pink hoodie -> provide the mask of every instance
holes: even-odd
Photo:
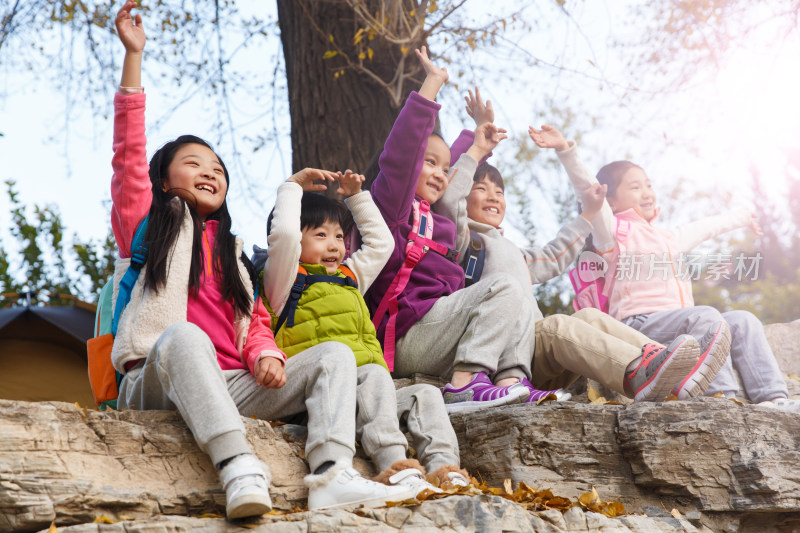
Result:
[[[690,274],[685,274],[686,266],[682,255],[690,251],[703,241],[734,229],[749,225],[751,218],[748,210],[737,210],[699,220],[672,230],[658,229],[651,224],[659,212],[648,222],[634,209],[629,209],[615,214],[618,225],[616,247],[602,254],[609,265],[604,292],[609,298],[609,314],[619,320],[635,315],[694,306]]]
[[[132,237],[138,225],[148,213],[152,200],[151,184],[145,150],[146,145],[144,113],[146,96],[142,93],[125,95],[117,93],[115,99],[114,136],[112,166],[114,171],[111,183],[112,208],[111,213],[112,226],[121,257],[130,257]],[[212,274],[210,258],[213,250],[218,222],[207,221],[202,240],[206,268],[198,295],[189,295],[186,312],[186,320],[197,325],[208,335],[216,350],[218,363],[223,370],[248,368],[253,373],[255,364],[262,354],[285,361],[285,356],[276,346],[270,326],[270,317],[259,298],[254,304],[246,341],[240,353],[234,329],[234,309],[231,301],[222,299],[219,280]]]

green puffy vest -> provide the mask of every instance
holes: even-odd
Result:
[[[299,300],[294,317],[294,324],[291,328],[285,323],[278,331],[274,331],[279,319],[266,299],[265,304],[271,315],[271,322],[277,345],[287,356],[291,357],[317,344],[328,341],[338,341],[350,347],[355,354],[357,366],[373,363],[378,364],[388,369],[365,301],[357,288],[333,283],[319,282],[310,285],[303,292]],[[302,263],[308,274],[327,275],[327,269],[322,265]],[[345,274],[338,270],[336,276],[344,278]]]

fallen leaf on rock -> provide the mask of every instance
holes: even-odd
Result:
[[[210,518],[220,518],[224,517],[221,514],[217,513],[204,513],[200,515],[200,518],[205,518],[203,519]]]
[[[558,399],[556,395],[554,394],[549,394],[544,397],[537,400],[536,404],[539,405],[545,402],[553,401],[557,401]]]
[[[599,495],[594,487],[592,487],[592,491],[581,495],[578,499],[580,505],[586,510],[599,513],[609,517],[615,517],[626,513],[624,506],[620,502],[608,501],[604,501],[600,499]]]
[[[48,533],[58,533],[58,530],[56,526],[55,527],[55,522],[53,521],[47,532]]]
[[[737,398],[729,398],[729,401],[731,401],[741,406],[745,405],[744,404],[742,401]]]
[[[588,386],[587,395],[587,396],[591,403],[600,398],[604,398],[590,385]]]
[[[670,513],[673,517],[677,519],[681,519],[682,517],[681,512],[674,508],[670,511]]]
[[[725,394],[721,391],[719,391],[714,394],[710,396],[713,398],[722,399],[726,399],[726,398]]]
[[[93,521],[94,524],[112,524],[120,521],[118,520],[114,520],[106,516],[102,515],[95,517]]]
[[[511,478],[506,478],[503,483],[503,487],[506,493],[506,494],[511,495],[513,494]]]

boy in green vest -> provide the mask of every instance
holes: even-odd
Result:
[[[458,445],[440,393],[432,387],[435,394],[428,394],[424,385],[396,394],[363,295],[383,268],[394,248],[394,240],[368,191],[360,190],[365,177],[348,171],[335,174],[340,186],[338,192],[346,197],[344,203],[314,193],[326,189],[325,180],[333,181],[331,173],[313,169],[303,169],[279,187],[275,207],[267,222],[268,256],[263,272],[263,297],[271,316],[276,343],[289,358],[316,344],[332,341],[342,343],[353,351],[358,366],[356,437],[381,472],[375,480],[388,484],[404,484],[422,490],[439,490],[424,479],[425,470],[416,459],[406,459],[407,441],[399,426],[398,415],[406,422],[418,454],[439,485],[448,483],[467,485],[467,473],[458,468]],[[363,245],[346,259],[345,238],[354,222],[361,235]],[[324,464],[309,477],[328,475]]]

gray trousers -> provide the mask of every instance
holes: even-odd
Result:
[[[407,430],[411,437],[411,443],[416,452],[417,458],[429,473],[443,466],[450,465],[459,467],[460,462],[457,438],[446,411],[441,391],[432,385],[424,384],[415,384],[396,390],[397,415],[401,424],[401,429]]]
[[[390,373],[384,368],[376,364],[367,364],[357,368],[357,385],[356,394],[357,400],[356,435],[362,446],[364,451],[374,462],[379,472],[385,470],[397,461],[406,459],[408,442],[404,434],[400,429],[395,388]],[[351,352],[351,358],[355,359]]]
[[[215,349],[207,335],[196,325],[184,322],[174,324],[164,331],[144,361],[128,372],[121,383],[118,404],[120,409],[153,409],[178,410],[192,432],[200,448],[209,454],[214,465],[238,454],[253,453],[245,438],[245,430],[240,415],[271,420],[307,411],[309,416],[306,455],[312,472],[325,461],[351,460],[355,452],[357,371],[352,351],[344,344],[333,342],[321,343],[288,359],[285,366],[287,381],[281,389],[265,389],[256,384],[255,377],[247,370],[221,370],[217,362]],[[366,414],[362,411],[360,418],[362,429],[369,428],[368,435],[379,430],[370,426],[372,411]],[[393,418],[397,427],[394,397],[392,387],[392,401],[387,415],[382,416],[380,426]]]
[[[533,310],[530,299],[521,297],[518,283],[507,274],[497,273],[483,278],[477,283],[438,300],[430,310],[402,337],[396,341],[394,377],[408,377],[415,373],[435,375],[448,379],[453,371],[484,372],[490,375],[494,381],[509,377],[530,378],[531,355],[533,351],[534,333],[530,325],[533,321]]]
[[[721,319],[726,320],[731,330],[731,345],[730,354],[725,364],[712,382],[705,394],[710,395],[720,392],[731,398],[739,391],[739,385],[733,370],[738,371],[746,396],[755,403],[778,398],[788,398],[788,390],[775,357],[766,339],[762,323],[753,314],[746,311],[733,311],[721,313],[712,307],[706,306],[696,306],[629,317],[623,322],[654,340],[665,344],[681,334],[690,334],[700,339],[713,323]]]

